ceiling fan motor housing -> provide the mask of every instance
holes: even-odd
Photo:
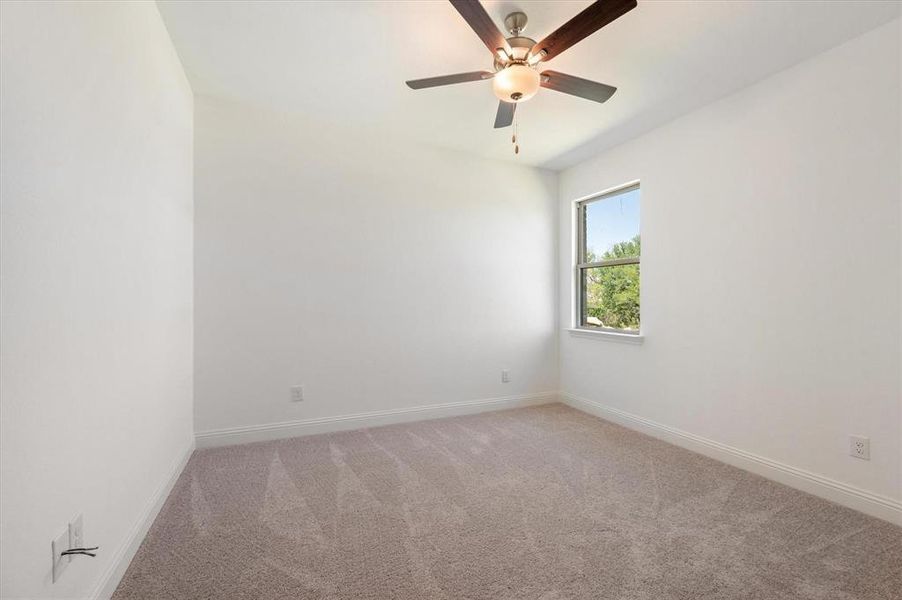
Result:
[[[493,91],[500,100],[513,103],[523,102],[533,97],[540,87],[540,76],[536,69],[527,64],[528,53],[535,43],[531,38],[516,36],[507,39],[512,51],[511,62],[505,63],[496,58],[495,62],[496,74],[493,80]]]
[[[511,48],[512,54],[511,59],[516,62],[521,61],[526,61],[528,57],[528,53],[536,43],[533,39],[526,37],[512,37],[506,39]],[[508,64],[496,56],[494,62],[496,71],[501,69]]]

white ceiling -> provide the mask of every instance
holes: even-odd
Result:
[[[196,92],[281,111],[298,112],[329,121],[496,158],[559,170],[886,22],[900,15],[900,2],[830,1],[715,1],[639,0],[639,7],[552,60],[545,67],[617,86],[619,91],[604,105],[546,90],[517,109],[522,151],[513,156],[509,130],[492,129],[497,102],[487,81],[415,91],[403,85],[406,79],[491,68],[491,55],[450,4],[444,1],[312,1],[160,0],[158,4]],[[483,5],[500,26],[505,14],[522,9],[530,18],[525,34],[538,40],[587,6],[589,1],[488,1]]]

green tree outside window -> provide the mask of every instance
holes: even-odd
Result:
[[[609,266],[585,269],[585,308],[587,324],[599,327],[638,330],[640,314],[640,287],[639,264]],[[587,251],[586,262],[598,262],[608,260],[640,256],[641,237],[637,235],[630,240],[616,244],[598,258],[591,250]]]

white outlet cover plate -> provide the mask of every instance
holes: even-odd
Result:
[[[864,460],[870,460],[870,453],[869,438],[861,436],[852,435],[849,439],[850,441],[850,456]]]
[[[83,515],[79,514],[69,523],[69,548],[77,548],[84,547],[84,536]],[[71,555],[67,557],[69,562],[73,561],[75,557]]]
[[[52,541],[52,580],[54,583],[59,580],[63,572],[69,563],[69,556],[62,556],[61,553],[69,549],[69,544],[70,534],[68,528]]]
[[[291,402],[302,402],[304,399],[304,393],[303,386],[297,385],[299,386],[291,386]]]

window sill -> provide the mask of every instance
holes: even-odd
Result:
[[[571,328],[567,330],[571,337],[582,337],[592,339],[631,344],[642,344],[644,341],[644,336],[640,334],[627,334],[604,331],[595,331],[587,329]]]

